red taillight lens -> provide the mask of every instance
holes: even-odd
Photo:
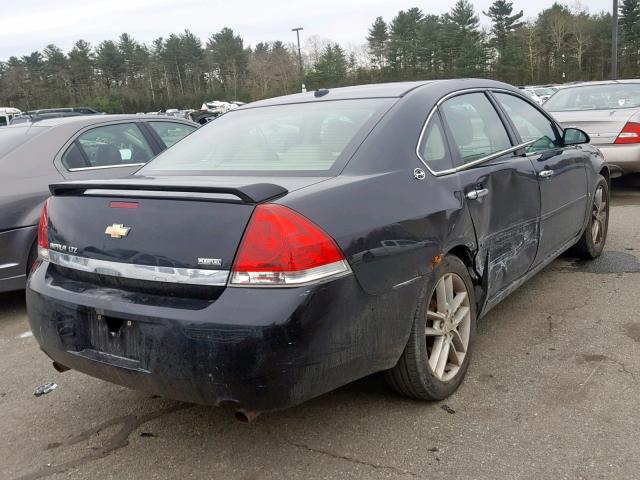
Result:
[[[342,253],[332,238],[307,218],[288,208],[277,204],[264,204],[256,207],[243,238],[234,264],[231,283],[239,285],[293,285],[306,283],[348,273],[350,269]]]
[[[48,232],[48,211],[49,199],[44,204],[40,217],[38,228],[38,246],[45,249],[49,249]]]
[[[41,213],[37,231],[38,235],[38,258],[43,259],[48,259],[49,255],[49,245],[48,232],[49,214],[48,216],[49,199],[47,199],[43,206]]]
[[[111,208],[128,209],[137,209],[140,205],[136,202],[123,202],[113,201],[109,203],[109,207]]]
[[[640,123],[628,122],[620,133],[615,141],[615,144],[627,144],[640,143]]]

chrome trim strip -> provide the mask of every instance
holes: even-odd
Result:
[[[171,191],[169,186],[169,189],[164,191],[154,190],[121,190],[99,189],[88,189],[84,191],[84,195],[93,196],[100,196],[136,198],[160,198],[183,199],[210,199],[221,200],[240,201],[241,198],[233,194],[197,192],[182,192]]]
[[[114,168],[121,168],[138,166],[142,166],[147,163],[132,163],[130,164],[121,164],[101,166],[87,167],[82,167],[66,169],[70,172],[98,170]]]
[[[495,91],[498,92],[517,93],[510,90],[489,87],[487,88],[474,88],[461,90],[450,93],[440,98],[429,114],[424,124],[417,143],[415,150],[416,155],[421,162],[429,171],[433,175],[437,177],[456,173],[495,159],[518,150],[534,143],[536,141],[529,141],[495,153],[465,164],[458,167],[445,170],[437,171],[432,170],[426,162],[421,156],[419,151],[422,141],[433,115],[437,112],[440,105],[447,100],[453,97],[470,93],[482,93]]]
[[[8,264],[4,264],[0,265],[0,270],[2,269],[14,267],[19,265],[19,263],[6,263]]]
[[[86,272],[138,280],[171,283],[210,286],[225,286],[229,275],[229,270],[211,270],[140,265],[92,259],[48,250],[49,262],[63,267]]]
[[[280,288],[304,286],[322,283],[346,276],[352,273],[350,266],[346,260],[339,260],[339,261],[305,270],[293,272],[235,272],[231,275],[228,287],[271,288]]]

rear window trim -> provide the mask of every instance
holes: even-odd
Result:
[[[510,94],[522,99],[530,103],[523,95],[508,89],[485,87],[483,88],[473,88],[458,90],[446,94],[438,100],[429,113],[424,123],[415,148],[415,154],[419,160],[433,176],[438,177],[454,174],[469,169],[500,157],[517,151],[534,143],[533,141],[513,145],[515,142],[511,138],[512,147],[486,156],[465,164],[460,165],[449,169],[437,171],[432,170],[420,153],[420,148],[423,138],[434,115],[438,113],[440,106],[446,101],[454,97],[471,93],[483,93],[487,96],[491,92],[497,92]],[[505,124],[505,129],[509,135],[509,129]],[[447,141],[447,147],[450,148]],[[497,108],[496,111],[499,115]]]
[[[67,168],[65,167],[66,170],[70,172],[87,171],[97,170],[101,170],[115,168],[123,168],[141,166],[143,166],[147,163],[132,163],[130,164],[119,164],[115,165],[97,166],[87,167]]]

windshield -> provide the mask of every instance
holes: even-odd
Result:
[[[39,134],[47,130],[47,128],[27,127],[9,127],[0,129],[0,159],[18,147]]]
[[[162,174],[168,172],[179,174],[199,172],[203,174],[251,174],[332,175],[345,163],[349,147],[359,144],[375,123],[391,104],[394,99],[358,99],[271,106],[233,111],[222,116],[198,130],[167,150],[140,170],[139,174]]]
[[[554,112],[569,111],[592,110],[603,110],[640,107],[640,83],[630,83],[628,84],[609,84],[573,87],[560,90],[545,103],[544,107],[549,111]]]

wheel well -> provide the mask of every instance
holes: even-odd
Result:
[[[610,186],[611,184],[611,178],[609,169],[607,166],[603,166],[600,171],[599,174],[603,176],[606,180],[608,185]]]
[[[454,247],[447,252],[447,254],[456,256],[464,263],[468,270],[471,278],[474,284],[480,283],[480,279],[475,271],[473,260],[473,255],[469,248],[463,245],[459,245]]]

